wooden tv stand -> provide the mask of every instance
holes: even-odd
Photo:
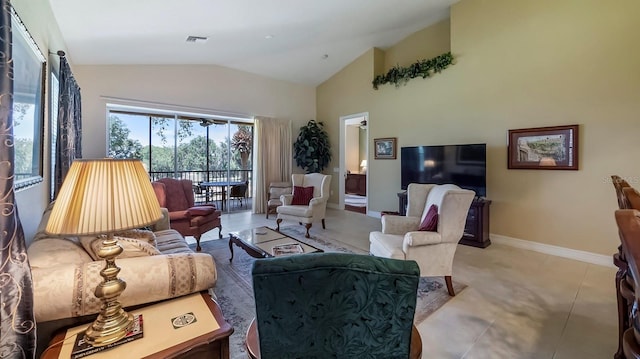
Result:
[[[467,218],[463,235],[459,243],[462,244],[481,248],[485,248],[491,244],[489,232],[489,208],[491,201],[482,197],[475,197],[470,207]],[[405,190],[397,194],[399,202],[399,215],[406,215],[407,199],[407,194]]]

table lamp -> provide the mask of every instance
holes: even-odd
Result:
[[[104,280],[95,289],[95,295],[103,304],[96,320],[85,330],[85,341],[93,346],[104,346],[115,342],[127,335],[133,321],[133,316],[123,310],[118,298],[126,287],[126,282],[116,277],[121,269],[115,265],[115,259],[123,250],[114,236],[114,232],[141,227],[157,222],[163,215],[147,174],[140,160],[126,159],[96,159],[92,160],[75,160],[72,164],[57,197],[46,228],[46,233],[62,235],[97,235],[103,238],[102,246],[97,255],[107,261],[100,273]]]
[[[360,164],[361,170],[362,173],[366,173],[367,167],[367,160],[365,159],[366,160],[362,160]]]

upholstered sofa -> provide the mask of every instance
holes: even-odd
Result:
[[[163,208],[163,218],[151,227],[151,231],[143,231],[135,230],[123,232],[121,237],[130,236],[121,241],[126,250],[116,259],[116,263],[121,269],[119,277],[126,281],[127,286],[119,299],[124,307],[145,304],[209,289],[215,285],[217,278],[216,266],[210,254],[193,252],[188,246],[183,236],[169,227],[168,212]],[[101,304],[94,294],[95,287],[103,280],[99,273],[106,263],[91,252],[91,245],[96,246],[95,237],[55,237],[44,232],[52,206],[48,207],[43,216],[37,232],[27,251],[33,278],[34,304],[35,317],[38,322],[77,317],[98,313]]]

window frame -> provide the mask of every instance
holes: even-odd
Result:
[[[26,140],[32,139],[30,173],[25,173],[25,178],[18,178],[20,174],[14,172],[14,189],[18,190],[32,186],[43,181],[44,133],[45,92],[46,80],[46,59],[38,47],[25,25],[21,20],[12,6],[11,10],[12,30],[12,55],[14,76],[13,103],[14,146],[18,143],[19,139],[16,135],[16,112],[16,98],[23,97],[33,97],[34,112],[32,118],[22,117],[21,121],[33,121],[27,124],[33,126],[32,136],[26,136]],[[30,80],[29,85],[35,85],[33,91],[26,90],[20,94],[16,93],[16,81],[22,85],[22,79]],[[19,68],[21,61],[28,61],[40,64],[37,66]],[[15,58],[15,54],[22,52],[28,54],[28,59]],[[16,152],[16,147],[14,147],[14,170],[18,167]],[[22,42],[15,41],[18,35]],[[21,72],[28,68],[26,74]]]

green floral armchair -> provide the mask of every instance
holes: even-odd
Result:
[[[417,262],[343,253],[318,253],[258,260],[254,263],[252,271],[254,292],[256,300],[256,319],[261,359],[278,358],[409,358],[419,275]]]

